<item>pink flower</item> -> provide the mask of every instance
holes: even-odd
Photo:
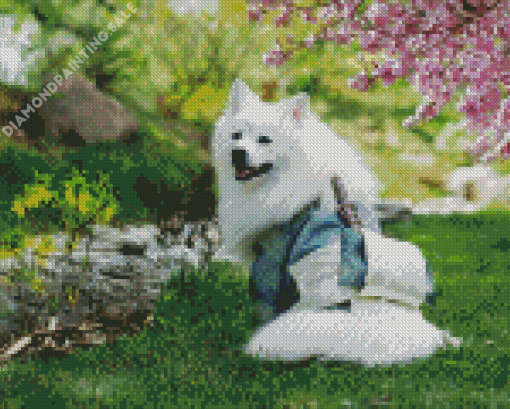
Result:
[[[318,18],[312,16],[314,7],[299,8],[304,21],[313,24],[322,23],[320,37],[325,41],[334,41],[340,44],[348,44],[356,37],[363,51],[374,53],[384,50],[388,57],[386,61],[376,62],[370,76],[365,73],[359,73],[349,81],[349,86],[366,92],[380,77],[384,85],[390,85],[398,78],[407,78],[426,99],[414,115],[406,120],[406,125],[413,125],[436,116],[459,87],[469,86],[459,108],[469,119],[469,128],[478,131],[491,129],[500,134],[507,131],[510,125],[506,118],[507,108],[501,108],[503,95],[509,92],[510,78],[510,1],[490,0],[411,0],[405,2],[382,0],[373,0],[363,13],[358,12],[362,0],[331,0],[327,6],[316,10]],[[275,20],[277,25],[289,22],[295,8],[292,0],[284,0],[277,3],[283,5],[282,15]],[[508,156],[508,142],[500,148],[501,139],[484,142],[480,137],[479,152],[488,152],[491,142],[499,153]],[[265,63],[280,65],[291,56],[291,52],[277,50],[270,53]],[[311,47],[316,41],[317,37],[311,36],[304,40],[304,46]],[[277,0],[263,1],[264,6],[275,5]],[[499,121],[493,120],[498,115]]]

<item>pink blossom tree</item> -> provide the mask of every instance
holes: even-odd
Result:
[[[349,44],[356,39],[365,52],[384,52],[384,61],[375,62],[371,71],[358,73],[350,82],[350,86],[365,92],[380,78],[386,87],[399,78],[406,78],[424,97],[424,101],[418,108],[415,114],[404,122],[404,126],[412,126],[435,117],[450,99],[457,88],[465,91],[457,109],[467,115],[469,131],[479,135],[475,149],[470,150],[477,162],[487,163],[498,157],[510,158],[510,100],[506,97],[510,83],[510,0],[373,0],[368,3],[363,0],[304,1],[297,0],[263,0],[261,4],[249,10],[251,21],[260,21],[268,9],[280,8],[282,14],[275,19],[276,26],[291,24],[293,18],[300,18],[309,24],[316,25],[318,33],[300,41],[299,48],[312,47],[318,40]],[[264,58],[267,64],[280,65],[291,58],[296,47],[290,47],[286,44],[279,44]]]

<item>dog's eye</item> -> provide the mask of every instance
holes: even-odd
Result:
[[[273,141],[267,136],[259,136],[259,143],[270,143]]]
[[[241,132],[237,132],[232,134],[232,139],[235,140],[240,140],[242,138],[242,134]]]

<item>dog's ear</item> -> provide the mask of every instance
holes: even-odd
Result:
[[[251,101],[259,101],[259,97],[249,89],[248,85],[239,79],[236,79],[233,84],[231,90],[228,103],[228,108],[233,116],[240,111],[242,107]]]

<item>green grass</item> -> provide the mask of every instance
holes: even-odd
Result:
[[[254,310],[248,294],[248,281],[238,276],[230,264],[217,263],[205,275],[196,272],[185,278],[176,278],[166,283],[155,313],[155,324],[138,337],[118,340],[114,346],[103,346],[48,363],[39,360],[23,364],[14,361],[0,376],[0,399],[9,408],[83,407],[92,408],[261,408],[265,407],[318,408],[359,407],[427,407],[501,408],[510,406],[510,341],[508,331],[510,301],[510,242],[507,238],[510,225],[509,215],[485,213],[474,216],[456,215],[445,217],[416,217],[412,225],[398,224],[386,227],[398,237],[418,244],[427,255],[434,270],[438,294],[436,308],[423,308],[424,315],[438,326],[450,329],[454,336],[464,337],[464,344],[460,349],[448,348],[417,364],[369,369],[343,362],[290,364],[279,362],[263,362],[242,353],[241,346],[249,339]]]

